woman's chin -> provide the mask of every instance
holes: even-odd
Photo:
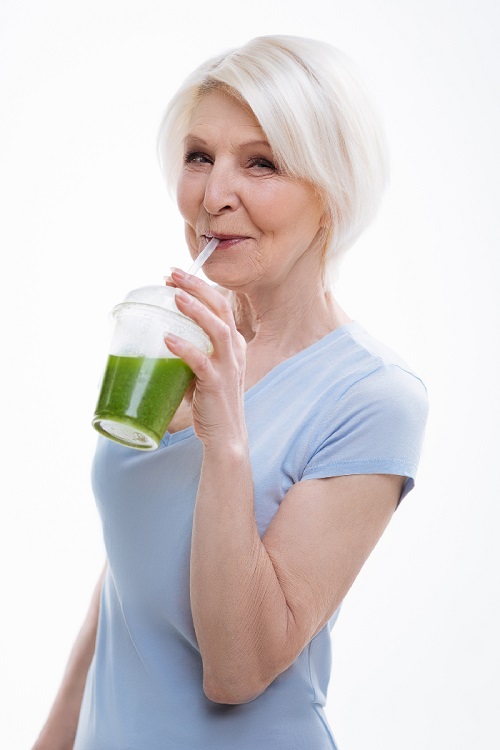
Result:
[[[246,271],[242,265],[234,262],[230,263],[210,258],[203,267],[203,274],[212,282],[228,289],[235,289],[244,287],[256,281],[255,269],[252,273]]]

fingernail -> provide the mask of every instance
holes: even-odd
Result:
[[[187,276],[187,274],[181,269],[175,267],[171,267],[172,274],[174,274],[181,278],[186,278]]]
[[[165,343],[168,349],[170,346],[174,346],[177,344],[181,341],[179,337],[172,333],[167,333],[164,338]]]
[[[192,297],[182,290],[176,290],[175,295],[175,297],[180,299],[180,300],[186,304],[188,304],[192,302]]]

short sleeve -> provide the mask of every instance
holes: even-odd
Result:
[[[401,499],[413,488],[421,451],[428,410],[427,392],[421,380],[410,372],[395,364],[383,364],[377,369],[350,386],[334,404],[324,404],[320,424],[313,443],[313,452],[304,469],[302,479],[307,479],[356,474],[395,474],[406,477]]]

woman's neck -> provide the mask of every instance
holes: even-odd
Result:
[[[233,306],[237,327],[248,343],[250,351],[267,351],[274,357],[282,360],[292,356],[323,337],[336,328],[350,321],[349,317],[340,306],[330,292],[325,292],[319,278],[315,283],[301,284],[295,289],[283,285],[273,289],[259,289],[258,294],[232,292]]]

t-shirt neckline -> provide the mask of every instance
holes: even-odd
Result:
[[[293,366],[302,359],[304,359],[330,343],[344,334],[350,332],[359,327],[359,323],[355,320],[350,321],[335,328],[324,336],[298,352],[275,366],[258,381],[245,392],[245,404],[249,401],[262,390],[285,370]],[[191,425],[181,430],[172,433],[166,432],[159,447],[166,447],[195,435],[193,426]]]

